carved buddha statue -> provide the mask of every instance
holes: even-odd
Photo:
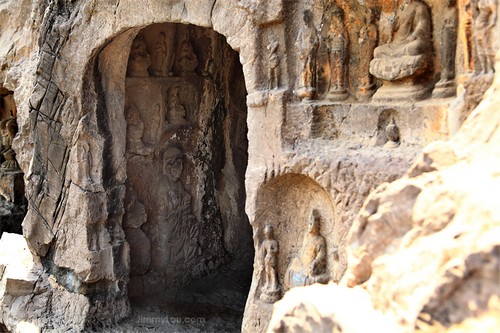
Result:
[[[196,55],[190,42],[186,40],[184,40],[181,45],[179,57],[177,61],[177,67],[179,70],[182,77],[184,73],[185,74],[194,73],[198,65],[198,59]]]
[[[370,64],[370,73],[380,79],[387,81],[395,81],[410,78],[415,78],[429,71],[432,66],[433,49],[431,28],[432,24],[429,6],[420,0],[404,0],[397,13],[392,29],[392,38],[388,43],[378,46],[374,51],[374,58]],[[419,92],[415,99],[421,99],[426,93]],[[409,94],[402,94],[401,98],[414,98]],[[422,90],[422,87],[420,87],[415,90]]]
[[[327,250],[325,238],[320,234],[321,218],[319,211],[315,209],[311,213],[308,225],[308,233],[304,239],[303,244],[298,257],[294,259],[288,268],[285,277],[285,286],[289,289],[294,287],[310,285],[316,283],[328,283],[329,277],[326,271],[327,263]]]
[[[151,59],[146,48],[146,44],[142,35],[140,33],[134,40],[132,44],[128,62],[127,73],[127,77],[149,77],[148,68],[151,64]]]

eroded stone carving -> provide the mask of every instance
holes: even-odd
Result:
[[[462,42],[462,47],[464,59],[464,69],[466,73],[471,73],[474,67],[473,42],[472,36],[473,24],[472,6],[471,1],[473,0],[460,0],[459,4],[460,12],[460,27],[459,29],[461,37]]]
[[[310,216],[307,228],[308,233],[305,237],[298,257],[293,259],[285,275],[285,285],[287,289],[299,286],[304,286],[316,283],[328,283],[329,276],[326,270],[327,264],[327,251],[325,238],[320,234],[321,222],[321,217],[318,209],[313,209]]]
[[[169,124],[177,125],[186,123],[186,111],[184,107],[181,103],[178,95],[179,87],[174,86],[169,89],[168,94],[168,116],[167,116]]]
[[[166,35],[163,31],[158,34],[158,38],[155,44],[154,52],[152,52],[151,57],[151,65],[149,69],[151,76],[162,77],[168,76],[172,76],[171,68],[172,64],[171,61],[173,58],[171,52],[168,48],[166,40]]]
[[[15,118],[11,118],[0,121],[0,131],[2,139],[2,148],[1,153],[4,159],[0,167],[1,170],[8,171],[14,171],[20,169],[15,158],[16,153],[12,148],[12,142],[17,132],[17,123]]]
[[[399,146],[400,144],[400,134],[399,129],[396,124],[394,118],[391,118],[390,123],[386,126],[385,130],[387,139],[387,141],[385,145],[386,148],[395,148]]]
[[[264,285],[262,286],[260,298],[262,300],[269,303],[275,303],[280,297],[280,291],[277,273],[277,266],[279,246],[277,241],[274,237],[274,228],[270,225],[265,225],[264,230],[264,236],[265,238],[261,245],[260,252],[261,250],[261,260],[263,261],[264,279]]]
[[[280,85],[280,78],[281,74],[280,65],[280,58],[278,52],[279,42],[276,35],[271,34],[269,38],[269,43],[266,47],[268,51],[268,69],[269,89],[278,89]]]
[[[296,42],[299,52],[299,66],[297,88],[295,91],[296,96],[302,100],[307,101],[316,98],[316,64],[319,45],[319,39],[316,30],[314,26],[312,13],[308,10],[304,10],[303,17],[304,24],[300,30]]]
[[[370,64],[370,73],[384,81],[382,88],[375,94],[374,99],[411,99],[418,100],[427,97],[429,90],[429,85],[418,81],[422,81],[422,77],[432,66],[433,49],[431,28],[432,24],[429,6],[420,0],[405,0],[399,9],[394,22],[391,41],[374,49],[374,58]]]
[[[209,44],[207,48],[207,59],[205,63],[204,70],[203,68],[202,75],[205,76],[213,76],[215,69],[214,65],[215,66],[212,52],[213,52],[211,44]]]
[[[188,261],[201,254],[201,248],[199,244],[200,228],[192,212],[191,201],[191,196],[186,190],[180,178],[183,170],[183,151],[176,147],[170,147],[164,152],[162,170],[164,176],[159,191],[159,196],[164,199],[158,213],[160,217],[159,232],[160,242],[166,246],[159,247],[162,252],[160,258],[164,265],[174,267],[181,261]]]
[[[177,62],[177,67],[179,71],[180,76],[184,77],[192,75],[196,69],[198,65],[198,59],[196,55],[193,50],[192,44],[188,40],[184,40],[181,45],[179,56]]]
[[[456,6],[456,0],[446,0],[446,4],[447,4],[444,15],[444,23],[440,36],[441,76],[439,82],[437,83],[433,92],[433,97],[439,97],[443,98],[455,95],[456,90],[454,81],[455,77],[455,66],[456,46],[457,36],[458,14]]]
[[[357,99],[361,101],[366,101],[372,96],[375,91],[375,86],[372,75],[370,73],[370,62],[373,57],[373,53],[378,41],[378,33],[374,15],[372,11],[370,11],[368,18],[366,18],[363,26],[361,27],[358,41],[361,54],[359,68],[359,84],[356,95]]]
[[[134,104],[126,110],[127,130],[127,151],[137,154],[143,155],[147,155],[153,152],[153,148],[148,146],[142,141],[144,133],[144,124],[138,111]]]
[[[128,64],[127,71],[127,76],[132,77],[149,77],[148,69],[151,64],[151,58],[147,50],[143,34],[138,34],[134,40],[131,47]]]
[[[341,101],[347,99],[349,96],[345,86],[346,72],[347,67],[346,65],[348,53],[348,38],[346,29],[344,23],[344,13],[337,5],[333,9],[333,14],[331,23],[329,29],[329,47],[330,59],[331,73],[330,88],[327,97],[332,101]]]
[[[492,43],[492,29],[495,25],[497,14],[497,9],[496,0],[477,0],[477,6],[478,14],[474,21],[474,35],[478,61],[480,68],[476,68],[476,72],[481,74],[494,73],[494,68],[495,52]]]
[[[144,274],[149,269],[151,258],[150,249],[151,251],[151,243],[144,232],[141,227],[147,220],[147,214],[144,206],[138,199],[132,186],[129,183],[125,201],[125,213],[123,226],[127,241],[130,247],[130,254],[131,274],[134,275]]]

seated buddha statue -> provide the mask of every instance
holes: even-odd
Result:
[[[311,213],[308,225],[308,233],[305,237],[298,257],[294,258],[288,268],[285,274],[285,285],[286,289],[290,289],[294,287],[310,285],[316,283],[327,283],[329,279],[329,275],[327,272],[327,251],[325,238],[320,234],[321,218],[319,211],[315,208]]]
[[[385,80],[392,81],[412,76],[427,69],[433,52],[432,45],[431,16],[428,6],[420,0],[404,0],[397,13],[392,29],[392,38],[388,43],[378,46],[374,51],[374,58],[370,64],[370,72],[376,77]]]

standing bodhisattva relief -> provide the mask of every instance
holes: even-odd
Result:
[[[439,37],[440,39],[441,51],[440,49],[441,74],[440,78],[435,87],[433,93],[433,97],[443,98],[455,95],[456,91],[454,79],[455,79],[455,63],[458,29],[458,11],[456,5],[456,0],[446,0],[446,6],[444,16],[444,23]]]
[[[201,248],[199,244],[200,228],[192,212],[192,199],[190,194],[186,190],[180,178],[183,170],[183,151],[176,147],[170,147],[164,152],[163,159],[163,179],[159,185],[159,196],[162,201],[158,214],[160,218],[159,229],[160,242],[167,246],[162,246],[162,264],[174,267],[180,262],[192,260],[196,256],[201,254]]]
[[[299,99],[307,101],[316,98],[316,75],[317,55],[319,47],[319,40],[316,28],[314,26],[312,13],[307,9],[303,14],[303,20],[304,24],[300,30],[296,42],[299,52],[299,76],[295,93]]]
[[[278,89],[280,86],[280,78],[281,74],[280,63],[280,57],[278,53],[279,43],[276,34],[271,34],[269,38],[269,44],[267,45],[268,55],[268,69],[269,89]]]
[[[279,246],[278,242],[274,237],[274,228],[270,225],[265,225],[264,230],[264,239],[260,246],[261,259],[263,263],[264,283],[261,289],[260,299],[268,303],[273,303],[279,300],[281,291],[279,285],[277,273],[278,260]]]
[[[496,22],[497,14],[497,0],[477,0],[477,8],[478,14],[474,22],[473,29],[474,27],[474,35],[478,60],[480,67],[476,72],[483,74],[494,73],[495,56],[495,52],[493,48],[492,31]]]

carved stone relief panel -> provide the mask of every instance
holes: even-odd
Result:
[[[154,294],[168,287],[184,284],[207,273],[225,261],[226,249],[237,251],[234,246],[224,247],[225,228],[230,230],[247,221],[245,215],[238,216],[245,201],[241,194],[236,195],[238,203],[228,203],[226,190],[215,190],[225,178],[220,171],[226,167],[227,176],[237,180],[234,190],[242,189],[246,164],[246,143],[243,164],[236,166],[226,164],[240,153],[226,142],[239,139],[238,133],[246,133],[246,121],[239,121],[239,112],[247,113],[229,101],[245,96],[244,86],[237,85],[227,88],[222,83],[233,75],[231,64],[236,63],[238,57],[229,57],[230,51],[222,36],[191,26],[176,24],[154,24],[140,31],[135,38],[130,51],[126,83],[125,115],[127,123],[126,155],[127,159],[127,175],[124,226],[126,238],[130,245],[131,277],[129,288],[131,296]],[[229,217],[236,216],[244,220],[228,221]],[[221,213],[222,204],[229,211]]]
[[[256,256],[256,269],[254,274],[260,275],[256,281],[260,281],[257,287],[256,294],[261,300],[267,303],[276,301],[279,297],[280,293],[297,286],[318,283],[326,283],[335,278],[337,236],[335,231],[333,206],[329,194],[315,182],[308,177],[296,174],[285,174],[271,179],[261,187],[258,197],[258,211],[256,217],[256,229],[261,231],[258,234],[261,253]],[[276,270],[277,281],[272,277]]]
[[[317,6],[303,6],[295,12],[289,26],[294,26],[288,42],[297,45],[294,92],[299,101],[338,102],[353,102],[368,103],[372,97],[376,103],[391,103],[405,100],[414,102],[432,97],[437,98],[447,98],[456,94],[457,77],[475,68],[478,74],[492,72],[494,54],[491,28],[496,21],[496,2],[491,0],[472,1],[464,0],[429,1],[420,0],[376,1],[364,2],[348,1],[327,1]],[[298,19],[303,23],[297,26]]]

